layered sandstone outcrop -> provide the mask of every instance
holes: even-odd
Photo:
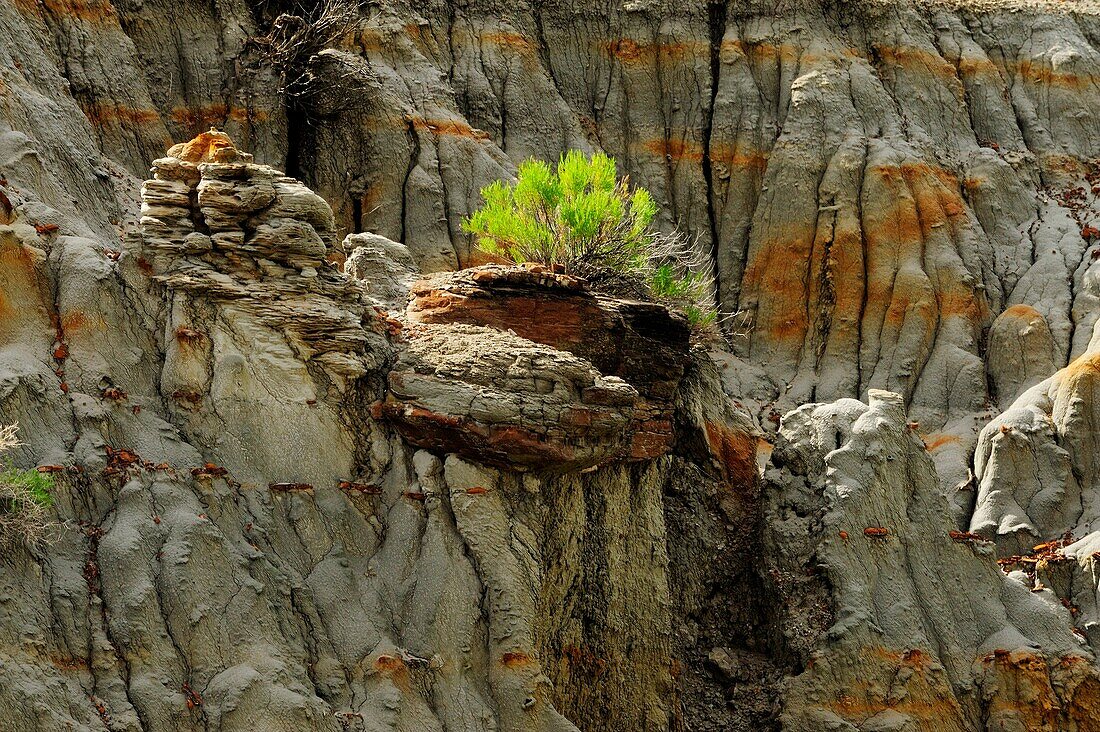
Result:
[[[673,412],[681,378],[689,358],[690,334],[686,318],[661,304],[609,297],[592,292],[582,280],[536,267],[489,265],[453,273],[439,274],[412,285],[408,311],[409,321],[420,324],[468,324],[508,331],[526,339],[575,356],[618,384],[621,380],[635,395],[625,398],[609,389],[583,389],[582,402],[626,410],[629,430],[621,422],[615,430],[628,438],[604,453],[607,458],[618,452],[627,459],[653,459],[667,453],[673,442]],[[556,420],[561,426],[580,435],[610,433],[604,420],[586,410]],[[552,394],[550,385],[534,387]],[[477,356],[471,351],[468,358],[476,362]]]
[[[374,354],[381,350],[377,315],[367,306],[361,290],[327,261],[335,245],[335,229],[329,205],[300,182],[272,168],[251,163],[252,156],[239,153],[226,133],[212,131],[171,149],[167,157],[153,161],[153,178],[142,186],[142,247],[156,280],[172,292],[189,293],[206,302],[225,304],[233,311],[241,311],[288,336],[288,343],[303,360],[320,364],[338,379],[357,378],[380,365]],[[177,325],[177,340],[195,348],[203,336],[182,333]],[[181,384],[181,388],[202,393],[201,384]]]
[[[627,449],[638,392],[623,380],[604,376],[584,360],[495,329],[463,325],[417,326],[404,331],[408,344],[389,379],[389,399],[375,410],[393,422],[406,440],[421,447],[456,454],[485,463],[519,469],[540,469],[564,472],[590,468],[617,457]]]

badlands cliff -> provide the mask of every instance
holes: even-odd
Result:
[[[55,476],[56,539],[0,551],[0,731],[374,731],[1061,730],[1100,730],[1100,8],[1087,0],[615,1],[362,3],[357,22],[291,66],[276,66],[269,51],[296,6],[276,0],[2,0],[0,25],[0,424],[20,423],[14,463]],[[694,344],[682,316],[661,306],[606,296],[567,274],[484,262],[459,228],[482,188],[530,156],[553,159],[566,149],[605,150],[662,204],[663,226],[684,229],[712,269],[729,342]]]

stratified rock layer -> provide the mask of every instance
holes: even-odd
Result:
[[[370,354],[379,350],[375,313],[365,306],[363,291],[326,261],[336,239],[330,206],[300,182],[272,168],[251,163],[251,156],[242,157],[225,134],[205,134],[188,143],[175,146],[168,157],[153,162],[154,178],[142,185],[142,226],[143,246],[157,280],[171,291],[190,293],[205,301],[226,304],[285,334],[291,347],[302,358],[322,365],[338,378],[357,378],[380,365]],[[185,342],[190,338],[177,332],[178,340]],[[201,333],[190,340],[201,341]]]
[[[50,548],[5,550],[0,578],[0,725],[23,730],[360,729],[642,730],[817,729],[1086,729],[1095,717],[1095,660],[1066,631],[1098,648],[1094,327],[1100,314],[1096,41],[1100,34],[1096,3],[863,0],[857,2],[615,3],[384,2],[336,45],[306,60],[315,89],[288,101],[270,64],[254,56],[279,4],[20,0],[0,6],[0,421],[21,423],[17,465],[54,471],[57,514],[71,529]],[[472,327],[445,321],[410,327],[405,357],[397,320],[413,263],[425,273],[480,261],[460,227],[482,188],[531,154],[550,161],[568,148],[609,151],[711,261],[736,354],[686,362],[670,407],[649,399],[645,354],[622,372],[590,352],[552,379],[563,409],[578,386],[617,374],[641,394],[627,433],[655,403],[661,416],[636,460],[607,459],[604,443],[539,424],[537,450],[562,449],[593,471],[556,473],[544,451],[524,473],[412,446],[370,410],[386,400],[390,373],[439,375],[437,354],[417,349],[415,329],[486,328],[494,365],[467,381],[421,379],[444,395],[496,388],[510,348],[548,358],[560,347],[491,317],[511,297],[494,284],[488,291]],[[336,230],[375,231],[396,243],[366,241],[342,278]],[[752,414],[780,445],[763,491],[753,469],[758,437]],[[140,177],[173,141],[199,136],[158,165],[140,233]],[[570,292],[559,318],[591,312],[591,297]],[[209,125],[226,130],[272,168],[254,164]],[[989,570],[998,554],[1009,577]]]
[[[565,472],[592,467],[620,455],[627,447],[638,394],[635,389],[616,377],[604,377],[584,360],[494,329],[461,325],[419,325],[405,331],[407,346],[389,378],[390,399],[375,411],[391,420],[408,442],[444,453],[455,453],[493,465],[523,469],[530,468]]]
[[[641,398],[635,406],[628,456],[634,459],[651,459],[668,452],[673,440],[672,410],[688,357],[690,332],[685,318],[661,304],[619,299],[590,292],[582,280],[549,272],[540,267],[529,268],[488,265],[453,273],[439,274],[412,285],[408,316],[413,323],[463,323],[509,330],[520,336],[575,355],[591,363],[602,374],[619,378],[636,389]]]
[[[639,390],[580,357],[490,326],[399,322],[379,308],[404,302],[409,265],[398,244],[352,236],[351,278],[329,263],[335,235],[327,205],[302,184],[239,153],[223,133],[210,132],[158,159],[143,191],[138,231],[109,248],[29,217],[65,218],[23,193],[0,229],[4,318],[0,323],[0,401],[4,421],[19,421],[27,440],[15,458],[56,475],[55,506],[66,526],[56,544],[5,551],[0,619],[0,710],[12,730],[325,730],[366,729],[367,720],[401,732],[451,729],[664,731],[675,722],[680,695],[713,693],[701,670],[683,675],[680,655],[701,652],[680,637],[681,620],[708,612],[679,586],[720,587],[727,579],[692,563],[688,550],[670,561],[666,511],[678,523],[676,544],[699,545],[722,532],[717,492],[756,494],[752,418],[724,402],[716,370],[682,350],[679,377],[692,370],[683,404],[672,384],[661,458],[635,456]],[[738,639],[714,627],[704,637],[735,647]],[[691,448],[671,454],[673,424]]]

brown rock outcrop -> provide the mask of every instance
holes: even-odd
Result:
[[[173,145],[168,151],[167,156],[185,162],[195,164],[206,162],[228,163],[237,162],[251,163],[254,157],[250,154],[238,151],[229,135],[212,127],[210,131],[201,133],[190,141]]]
[[[389,378],[390,398],[374,410],[377,417],[387,417],[409,443],[441,453],[456,453],[469,459],[503,468],[549,470],[565,472],[587,468],[612,459],[627,450],[638,392],[619,378],[603,376],[585,360],[500,330],[479,326],[450,324],[415,326],[407,332],[407,345]]]
[[[619,377],[637,390],[640,398],[635,408],[631,442],[627,456],[632,459],[650,459],[666,453],[673,441],[672,405],[688,359],[690,331],[686,320],[662,304],[610,297],[590,291],[582,280],[537,266],[488,265],[458,272],[438,274],[412,285],[408,316],[411,322],[431,324],[458,323],[486,326],[512,332],[524,338],[579,356],[592,364],[602,375]]]

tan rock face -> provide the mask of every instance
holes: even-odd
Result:
[[[1026,389],[1044,380],[1057,370],[1056,348],[1049,326],[1041,313],[1028,305],[1013,305],[997,317],[990,330],[987,358],[988,371],[1000,403],[1007,408]]]
[[[238,162],[251,162],[252,158],[250,154],[239,152],[228,134],[213,128],[208,132],[202,133],[190,141],[172,146],[168,151],[168,157],[194,164],[209,162],[227,163]]]

